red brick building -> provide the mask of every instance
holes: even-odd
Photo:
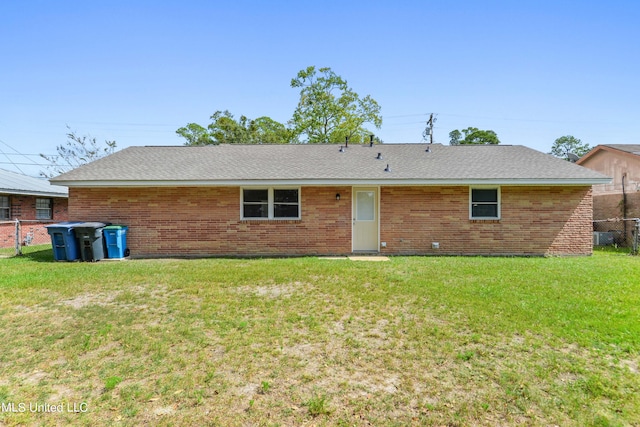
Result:
[[[35,245],[49,243],[50,239],[45,226],[54,222],[64,221],[68,220],[68,188],[52,185],[47,181],[0,169],[0,247],[16,247],[16,220],[19,224],[18,243],[22,245],[27,244]]]
[[[69,186],[69,220],[106,221],[129,226],[127,245],[133,256],[250,256],[333,255],[369,252],[384,254],[537,255],[589,255],[592,250],[592,185],[608,182],[609,177],[522,146],[451,146],[416,144],[388,144],[341,147],[333,145],[238,145],[158,147],[132,147],[52,179],[55,184]]]

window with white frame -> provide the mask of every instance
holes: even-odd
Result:
[[[269,187],[267,188],[245,188],[241,189],[241,219],[300,219],[300,188],[279,188]]]
[[[497,187],[478,187],[476,188],[470,188],[470,219],[500,219],[500,189]]]
[[[36,219],[52,219],[52,199],[46,199],[36,198]]]
[[[9,220],[10,218],[10,203],[9,196],[0,196],[0,220]]]

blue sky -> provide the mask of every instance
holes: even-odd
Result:
[[[119,149],[134,145],[182,145],[174,130],[192,121],[207,126],[211,114],[220,109],[251,118],[267,116],[284,123],[291,118],[298,99],[298,90],[290,88],[290,80],[306,66],[331,67],[361,96],[370,95],[382,106],[383,126],[374,132],[387,143],[420,142],[429,112],[437,114],[434,142],[448,144],[448,132],[472,126],[496,131],[503,144],[521,144],[548,153],[555,138],[570,134],[591,145],[611,143],[639,143],[637,126],[640,116],[640,3],[635,0],[589,1],[491,1],[342,1],[304,2],[239,0],[232,2],[204,1],[22,1],[0,3],[0,168],[37,175],[41,161],[35,154],[54,154],[56,146],[66,142],[67,125],[81,135],[116,141]]]

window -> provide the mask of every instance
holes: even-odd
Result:
[[[52,199],[44,199],[36,198],[36,219],[52,219]]]
[[[500,195],[499,188],[470,188],[470,219],[500,219]]]
[[[243,217],[248,218],[268,218],[269,210],[268,208],[269,204],[268,199],[269,189],[243,189]]]
[[[274,218],[298,218],[299,216],[298,189],[273,189],[273,214]]]
[[[375,221],[375,193],[372,191],[356,191],[356,219],[359,221]]]
[[[300,219],[299,188],[244,188],[241,192],[241,219]]]
[[[0,196],[0,220],[9,220],[10,218],[10,210],[9,197],[7,196]]]

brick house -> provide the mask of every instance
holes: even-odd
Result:
[[[238,145],[155,147],[131,147],[52,179],[55,184],[69,186],[69,220],[106,221],[129,226],[128,245],[133,256],[264,256],[333,255],[366,252],[385,254],[542,255],[587,255],[592,253],[592,185],[606,183],[609,177],[522,146],[451,146],[416,144],[351,145],[347,148],[334,145],[294,145]]]
[[[42,244],[49,243],[50,239],[45,226],[53,222],[64,221],[68,219],[68,188],[52,185],[48,181],[0,169],[0,247],[14,247],[16,243],[16,220],[20,222],[19,244]]]

